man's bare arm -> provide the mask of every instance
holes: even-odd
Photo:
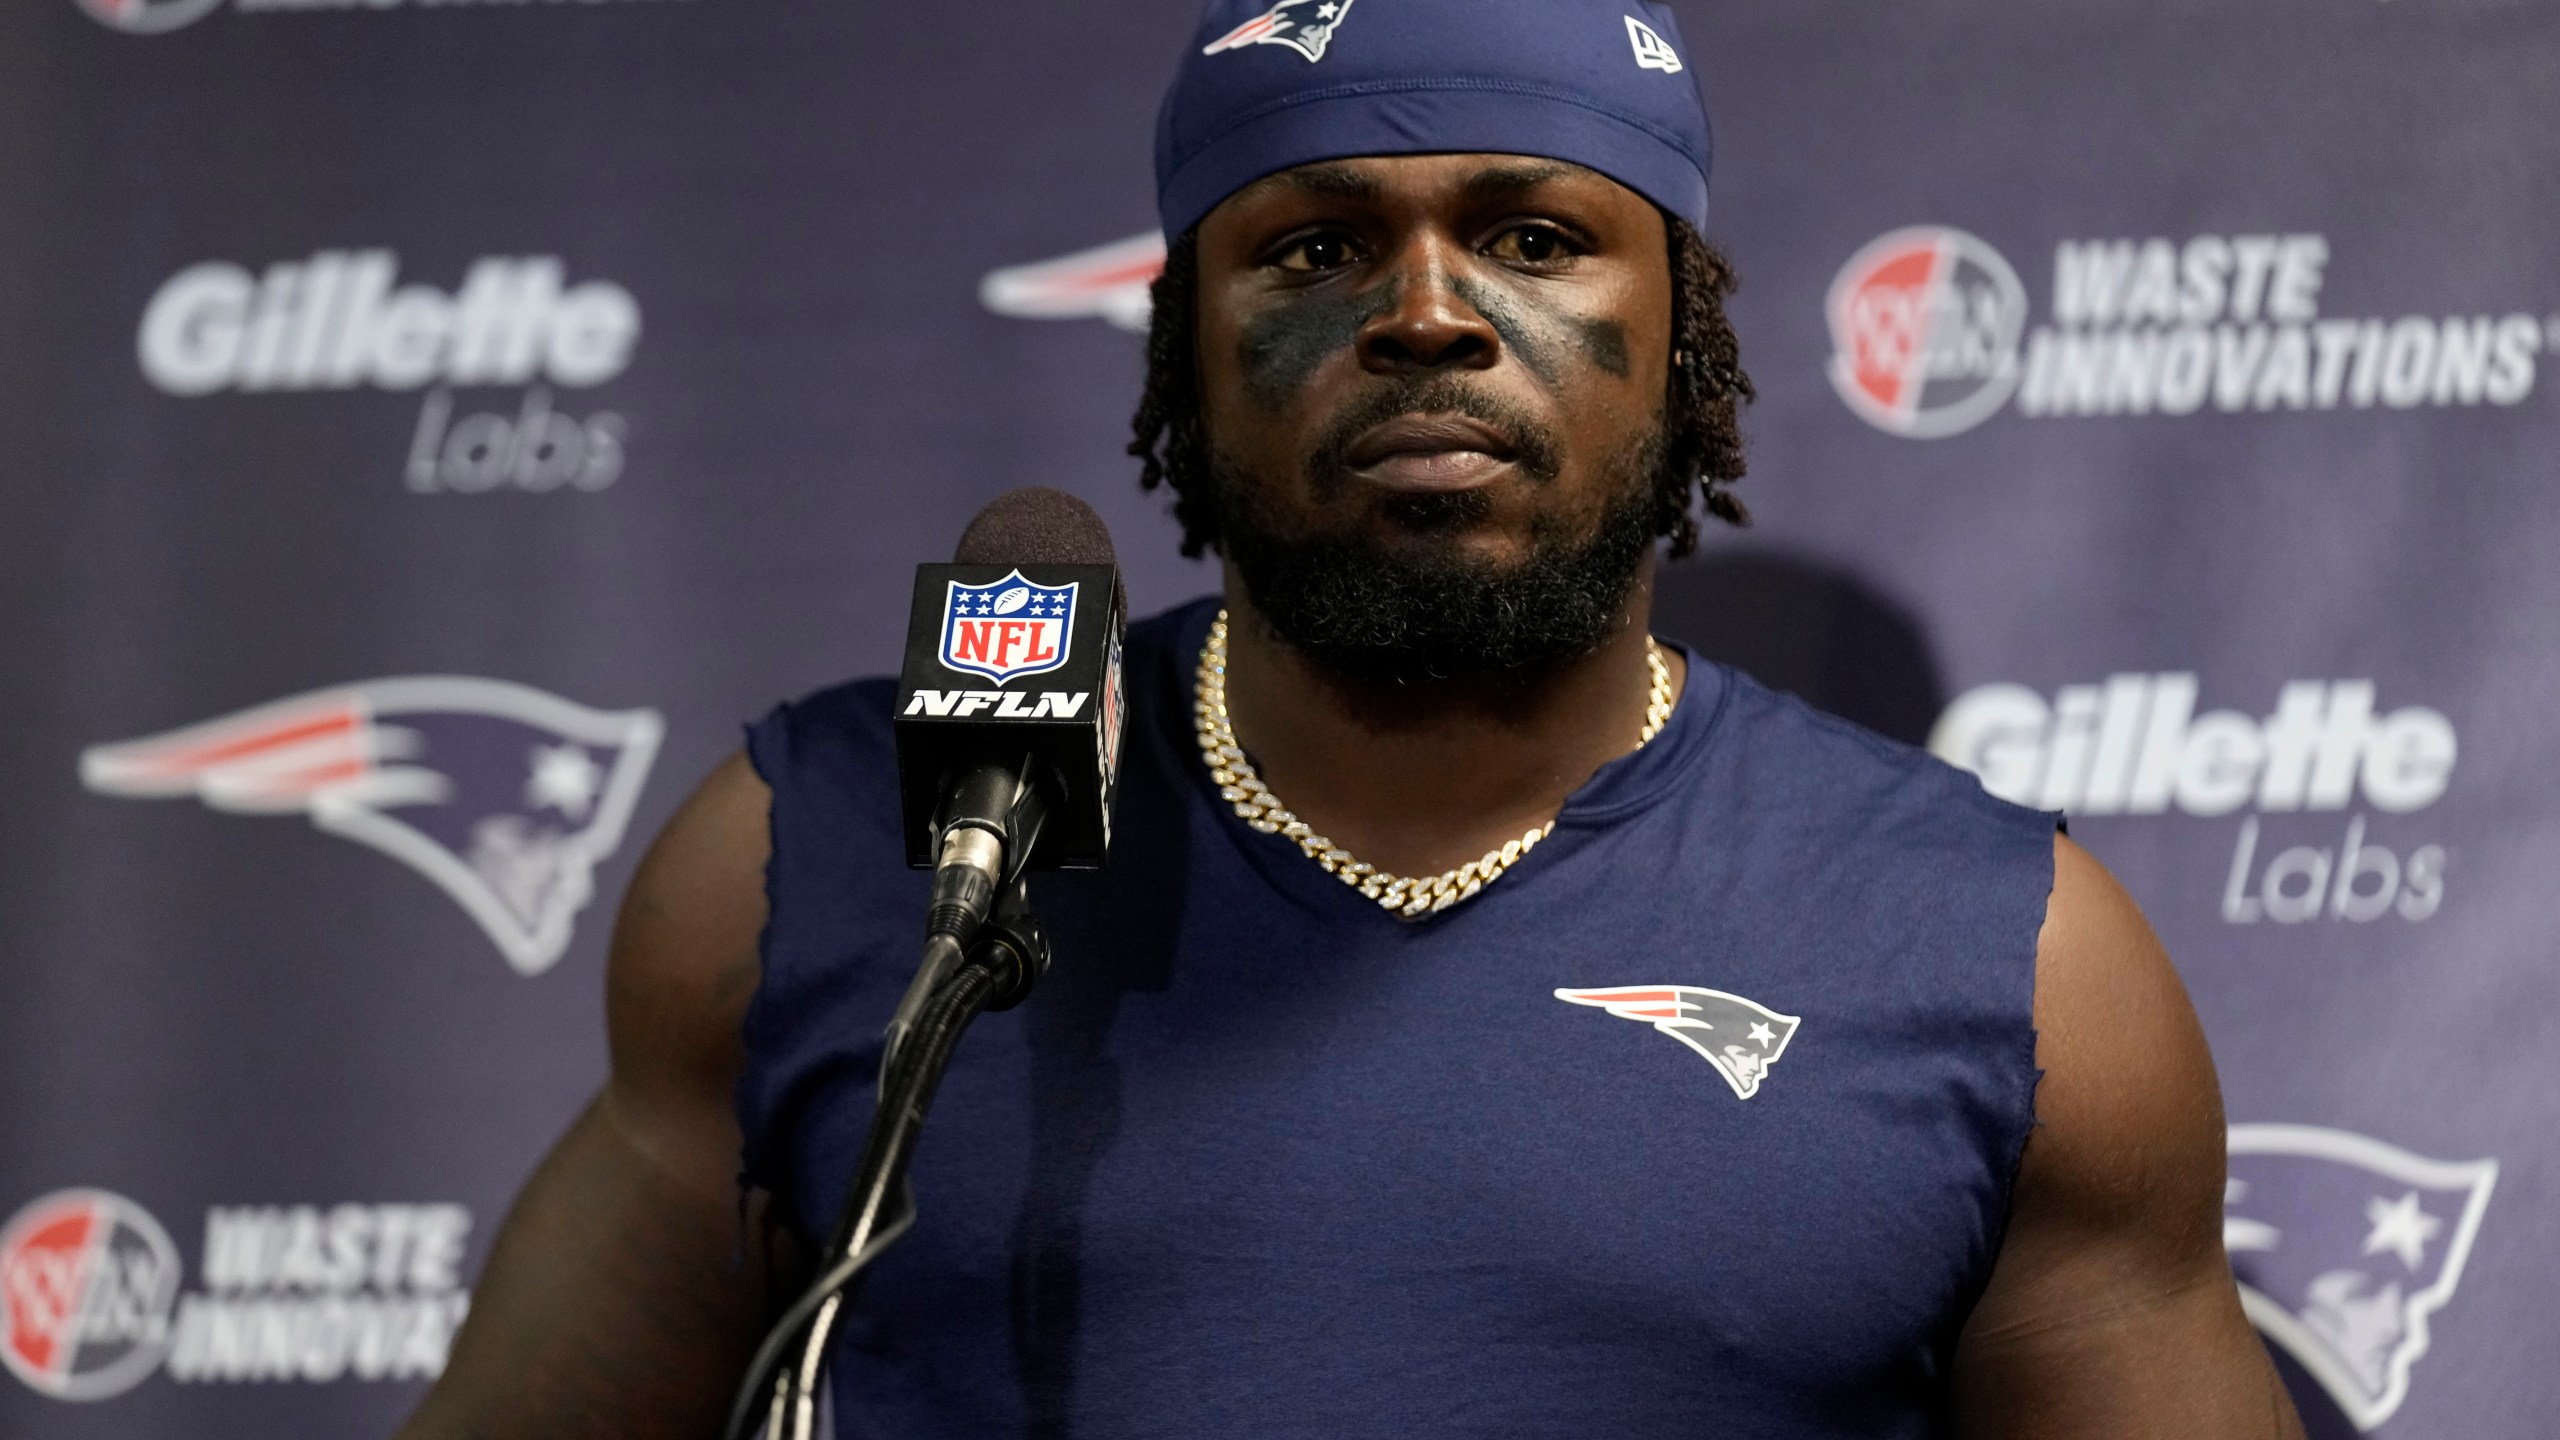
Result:
[[[607,1083],[535,1172],[503,1224],[446,1371],[403,1432],[401,1440],[492,1440],[594,1436],[625,1440],[713,1435],[762,1327],[770,1288],[789,1283],[794,1257],[774,1252],[758,1214],[740,1228],[736,1180],[741,1144],[731,1093],[742,1062],[741,1019],[759,976],[756,947],[763,920],[769,793],[741,756],[712,773],[643,858],[618,915],[608,966],[607,1012],[612,1068]]]
[[[2072,841],[2057,837],[2055,884],[2039,946],[2035,1007],[2038,1063],[2046,1070],[2035,1100],[2038,1125],[2026,1147],[2001,1258],[1959,1344],[1954,1376],[1958,1431],[1969,1440],[2204,1440],[2298,1440],[2302,1432],[2289,1399],[2241,1310],[2220,1234],[2226,1133],[2206,1041],[2173,968],[2137,908],[2107,872]]]

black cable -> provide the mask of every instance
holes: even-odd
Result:
[[[928,935],[917,972],[887,1027],[882,1063],[883,1084],[880,1091],[884,1102],[888,1092],[885,1078],[897,1065],[907,1037],[916,1028],[927,1006],[965,959],[962,940],[937,930]]]
[[[828,1299],[840,1291],[849,1307],[862,1270],[913,1224],[913,1206],[882,1220],[891,1192],[902,1185],[930,1101],[965,1029],[1004,985],[996,965],[973,959],[951,974],[923,1006],[895,1054],[885,1057],[879,1101],[842,1219],[826,1254],[833,1257],[818,1278],[775,1323],[751,1361],[723,1432],[727,1440],[746,1440],[758,1408],[768,1402],[791,1348]]]

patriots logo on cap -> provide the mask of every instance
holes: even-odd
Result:
[[[1312,63],[1322,59],[1336,30],[1347,16],[1354,0],[1285,0],[1203,48],[1202,55],[1213,55],[1253,45],[1268,44],[1287,45]]]
[[[1078,585],[1046,586],[1029,581],[1016,570],[999,581],[977,586],[949,582],[940,659],[946,669],[985,676],[1001,684],[1017,677],[1051,672],[1065,665],[1071,642]]]
[[[2430,1346],[2429,1318],[2453,1297],[2499,1171],[2495,1159],[2461,1162],[2431,1160],[2352,1132],[2304,1125],[2248,1124],[2230,1127],[2224,1233],[2244,1308],[2259,1330],[2297,1360],[2359,1429],[2370,1431],[2391,1417],[2406,1398],[2411,1368]]]
[[[1738,995],[1706,988],[1670,985],[1651,985],[1582,990],[1557,988],[1552,994],[1567,1003],[1598,1007],[1619,1018],[1644,1022],[1706,1058],[1741,1099],[1751,1099],[1801,1023],[1800,1017],[1781,1014]]]
[[[477,921],[517,972],[538,975],[558,961],[571,938],[573,919],[593,895],[593,869],[619,845],[662,738],[662,718],[653,710],[603,712],[518,684],[479,677],[393,677],[315,691],[146,738],[92,747],[80,756],[81,781],[94,792],[129,797],[196,796],[215,809],[252,814],[304,813],[319,828],[386,852],[432,880]]]

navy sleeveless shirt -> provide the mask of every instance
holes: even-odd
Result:
[[[1422,923],[1398,920],[1220,802],[1191,738],[1192,672],[1214,607],[1203,602],[1132,627],[1127,648],[1130,719],[1111,867],[1033,879],[1057,962],[1026,1005],[976,1022],[942,1088],[914,1168],[918,1226],[879,1262],[833,1355],[835,1425],[842,1437],[1591,1436],[1919,1437],[1942,1434],[1952,1347],[1994,1261],[2033,1107],[2033,956],[2052,876],[2052,817],[1991,799],[1971,777],[1694,658],[1676,712],[1653,743],[1604,767],[1564,807],[1551,837],[1482,894]],[[919,950],[927,878],[902,868],[888,680],[847,684],[777,710],[750,730],[750,758],[773,791],[768,923],[739,1096],[748,1172],[810,1237],[831,1232],[871,1106],[881,1035]]]

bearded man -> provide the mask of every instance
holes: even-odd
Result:
[[[841,1436],[1264,1436],[2278,1437],[2299,1425],[2241,1310],[2220,1242],[2223,1128],[2207,1049],[2173,970],[2130,901],[2044,814],[2005,805],[1939,762],[1815,713],[1647,633],[1656,552],[1695,545],[1694,509],[1735,521],[1744,377],[1721,305],[1731,271],[1706,241],[1707,122],[1668,11],[1592,0],[1214,0],[1163,108],[1157,170],[1168,236],[1134,451],[1173,494],[1187,549],[1221,556],[1224,594],[1133,627],[1118,844],[1107,872],[1037,882],[1060,962],[1030,1005],[983,1022],[947,1078],[915,1179],[923,1222],[875,1267],[832,1352],[834,1425]],[[864,681],[777,710],[659,837],[625,900],[609,964],[613,1075],[509,1216],[452,1359],[411,1437],[711,1434],[756,1338],[843,1198],[924,903],[924,877],[902,874],[887,681]]]

